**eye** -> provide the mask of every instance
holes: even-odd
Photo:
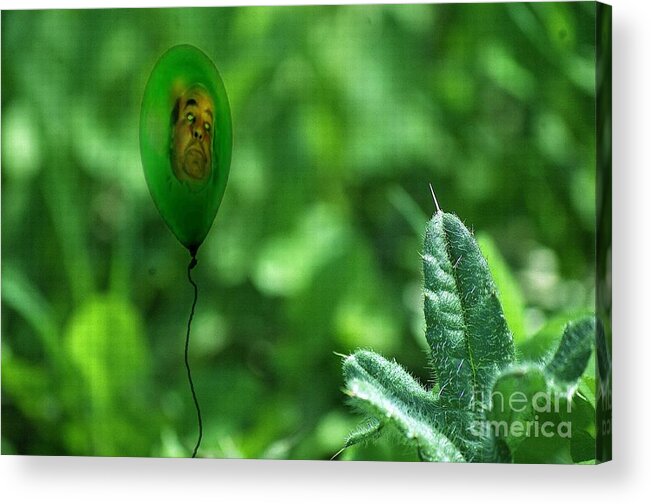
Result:
[[[195,119],[195,117],[190,111],[186,116],[187,120],[191,123],[193,123]]]
[[[208,132],[211,130],[211,124],[207,122],[204,125],[205,130]]]

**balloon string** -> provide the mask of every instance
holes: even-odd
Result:
[[[203,430],[202,423],[202,418],[199,403],[196,394],[191,374],[191,371],[188,357],[191,323],[193,318],[198,296],[198,290],[197,285],[193,280],[191,276],[191,270],[196,266],[197,262],[196,257],[193,255],[187,270],[188,279],[194,289],[194,297],[191,310],[188,321],[185,345],[185,367],[186,365],[188,379],[197,414],[198,422],[199,434],[197,442],[192,454],[192,458],[195,458],[202,439],[202,434]]]

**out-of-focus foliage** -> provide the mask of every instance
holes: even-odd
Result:
[[[516,4],[35,11],[2,12],[2,453],[186,456],[196,437],[196,421],[183,367],[183,338],[193,293],[185,278],[188,256],[160,220],[146,190],[138,149],[138,118],[144,85],[157,58],[172,45],[189,42],[205,51],[219,68],[231,100],[234,134],[231,174],[221,209],[198,257],[199,302],[193,329],[191,360],[205,421],[202,457],[330,458],[356,422],[341,400],[340,353],[366,347],[394,357],[410,369],[423,369],[426,361],[421,286],[422,229],[434,210],[427,183],[434,184],[443,209],[456,212],[487,236],[488,258],[498,255],[503,273],[495,277],[507,317],[525,307],[525,315],[512,330],[523,343],[541,328],[569,313],[593,309],[595,221],[594,4],[588,3]],[[414,456],[409,449],[386,442],[345,451],[343,458],[404,460]]]

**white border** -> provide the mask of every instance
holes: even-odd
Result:
[[[0,498],[7,503],[31,502],[102,503],[127,502],[325,502],[406,502],[413,498],[428,502],[520,502],[528,504],[566,502],[641,502],[651,494],[650,395],[645,385],[650,382],[651,330],[648,320],[651,283],[648,236],[651,199],[648,194],[651,186],[650,70],[651,34],[649,1],[614,0],[614,91],[613,102],[614,140],[614,256],[614,462],[597,467],[575,466],[532,466],[301,462],[82,458],[72,457],[0,457]],[[127,1],[10,1],[0,0],[2,9],[115,7],[134,6]],[[327,3],[352,3],[339,1],[253,1],[246,4],[275,5]],[[181,0],[137,0],[137,7],[180,6]],[[235,5],[239,2],[194,1],[190,5]],[[353,3],[407,3],[405,2],[358,2]]]

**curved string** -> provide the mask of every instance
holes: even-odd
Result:
[[[197,285],[193,280],[191,276],[191,271],[197,264],[196,257],[193,255],[187,269],[188,280],[194,289],[194,297],[191,310],[188,321],[185,345],[185,354],[184,352],[186,370],[191,391],[197,414],[199,431],[198,439],[192,454],[192,458],[195,458],[202,439],[203,428],[202,425],[202,418],[199,403],[196,394],[192,378],[188,355],[189,353],[189,344],[191,325],[198,297],[198,290]]]

